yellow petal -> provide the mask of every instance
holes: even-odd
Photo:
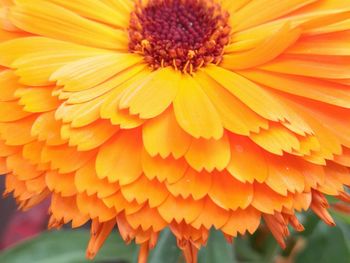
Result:
[[[190,76],[184,75],[181,80],[179,91],[173,103],[176,118],[179,124],[184,130],[195,138],[199,138],[201,137],[207,139],[211,138],[218,139],[222,137],[223,133],[223,127],[217,111],[208,97],[194,79]]]
[[[143,208],[136,212],[128,215],[127,214],[126,219],[134,229],[136,229],[140,228],[145,231],[151,229],[156,232],[163,230],[167,225],[167,224],[164,219],[160,216],[159,212],[155,209],[149,208],[148,206],[144,206]]]
[[[27,144],[35,140],[35,136],[34,138],[31,133],[31,128],[33,124],[36,119],[36,116],[30,116],[25,118],[24,118],[15,122],[3,123],[0,122],[0,136],[2,140],[6,141],[7,146],[8,145],[14,145],[14,146]]]
[[[44,141],[48,145],[61,145],[65,143],[66,141],[61,138],[60,132],[61,126],[61,122],[56,120],[55,117],[55,113],[53,112],[49,112],[47,113],[41,114],[35,121],[32,126],[31,133],[33,136],[37,137],[38,141]]]
[[[350,74],[348,70],[348,57],[341,60],[334,59],[336,60],[329,62],[320,58],[319,56],[317,60],[311,58],[309,59],[305,58],[291,57],[287,57],[279,59],[264,65],[259,68],[266,70],[279,73],[283,73],[301,76],[313,77],[323,79],[350,79]]]
[[[188,168],[188,165],[184,159],[174,159],[173,157],[169,157],[165,159],[161,157],[157,156],[152,158],[146,151],[143,151],[142,158],[142,168],[144,172],[146,177],[152,180],[156,177],[160,182],[167,181],[168,183],[172,183],[176,182],[182,178]]]
[[[203,139],[196,139],[192,140],[191,146],[185,156],[186,161],[188,162],[191,167],[200,172],[204,169],[209,172],[211,172],[215,169],[220,171],[227,167],[228,164],[231,157],[229,140],[226,132],[223,137],[218,140],[211,139],[207,140]]]
[[[208,197],[206,197],[204,202],[204,206],[202,211],[200,214],[192,224],[194,227],[198,229],[203,226],[207,229],[209,229],[213,226],[217,229],[221,229],[227,222],[228,221],[230,216],[230,212],[225,210],[217,205]]]
[[[224,128],[234,133],[242,135],[249,135],[250,132],[258,132],[262,128],[268,128],[268,121],[261,117],[253,111],[242,102],[234,96],[227,90],[217,82],[206,74],[205,75],[205,69],[198,72],[194,77],[200,84],[202,88],[208,96],[212,102],[221,118]]]
[[[98,177],[102,179],[107,177],[110,182],[118,182],[122,185],[128,184],[134,182],[142,174],[141,157],[141,136],[137,130],[133,132],[120,132],[104,145],[99,150],[96,160],[96,169]]]
[[[267,155],[266,159],[268,160],[268,176],[266,182],[265,182],[271,189],[280,194],[286,196],[289,191],[293,193],[297,192],[302,193],[305,189],[305,184],[304,175],[299,171],[299,167],[295,167],[295,163],[290,159],[283,160],[279,158],[275,157],[271,155]]]
[[[139,115],[142,118],[153,118],[159,115],[163,112],[170,106],[178,92],[179,83],[181,76],[180,74],[169,67],[160,69],[151,74],[146,80],[139,85],[128,89],[123,92],[119,105],[119,109],[129,109],[131,114]]]
[[[10,15],[11,22],[16,26],[26,31],[51,38],[69,41],[90,46],[111,49],[127,50],[128,44],[128,37],[126,33],[122,31],[88,19],[84,18],[73,12],[60,6],[48,2],[44,0],[38,0],[34,3],[29,0],[17,0],[15,6],[11,8]]]
[[[3,102],[16,100],[15,93],[16,90],[21,86],[18,82],[18,78],[14,73],[12,70],[4,70],[0,72],[0,101]]]
[[[221,85],[254,111],[261,116],[270,120],[276,121],[285,119],[288,115],[282,105],[267,91],[260,86],[237,74],[233,72],[224,69],[217,66],[208,66],[205,70],[206,73]],[[272,111],[269,109],[275,109]]]
[[[89,125],[79,128],[73,128],[68,125],[62,126],[61,133],[61,138],[68,140],[70,146],[77,146],[78,151],[86,151],[94,149],[100,146],[104,143],[116,133],[119,131],[119,127],[113,126],[107,121],[99,120]]]
[[[300,144],[297,137],[292,132],[288,130],[284,127],[278,124],[271,124],[267,130],[262,130],[256,134],[251,134],[250,138],[257,144],[266,150],[274,154],[283,155],[283,152],[287,152],[291,153],[294,150],[299,150]]]
[[[130,184],[121,187],[121,192],[126,199],[130,202],[135,201],[140,204],[147,202],[151,208],[157,207],[163,203],[167,197],[168,197],[169,193],[162,182],[161,184],[157,179],[151,180],[144,176],[140,176],[139,179]]]
[[[291,0],[287,1],[271,0],[255,0],[251,1],[236,13],[234,15],[232,21],[232,26],[233,30],[238,31],[246,29],[272,20],[292,12],[304,6],[317,1],[318,0]],[[260,10],[258,13],[255,11]]]
[[[0,101],[0,122],[10,122],[19,120],[28,116],[32,115],[32,113],[26,112],[24,111],[22,106],[18,104],[18,101],[8,101],[4,102]]]
[[[247,71],[241,71],[240,74],[255,82],[272,88],[277,90],[291,94],[308,98],[326,103],[349,108],[350,106],[350,96],[346,89],[344,85],[323,81],[317,80],[313,78],[310,78],[298,76],[292,76],[285,74],[281,74],[258,70],[249,70]]]
[[[275,33],[269,38],[258,46],[251,50],[234,54],[229,54],[225,55],[221,66],[228,69],[233,70],[237,70],[241,69],[252,68],[273,60],[285,51],[289,47],[297,41],[301,34],[301,29],[297,28],[291,29],[291,25],[287,23],[279,30]]]
[[[95,195],[89,196],[85,193],[82,193],[77,195],[77,206],[82,213],[84,214],[88,214],[90,218],[94,219],[96,218],[100,222],[105,222],[111,220],[111,219],[116,217],[116,212],[114,208],[109,208],[98,198]]]
[[[77,193],[76,187],[74,183],[74,174],[71,173],[67,174],[61,174],[56,171],[51,171],[47,173],[45,178],[47,186],[50,190],[50,191],[61,194],[62,197],[73,196]]]
[[[76,171],[74,179],[74,183],[76,187],[78,192],[81,193],[85,192],[89,195],[97,194],[98,198],[104,198],[110,196],[115,193],[119,190],[119,184],[113,184],[108,182],[107,179],[103,180],[98,178],[95,169],[95,164],[92,160],[85,165]]]
[[[252,206],[256,208],[258,210],[264,213],[270,214],[274,214],[276,210],[277,211],[280,211],[284,208],[291,209],[293,205],[292,193],[287,196],[283,196],[278,194],[272,190],[267,186],[264,184],[259,184],[255,183],[254,186],[254,197],[252,201]]]
[[[200,172],[196,172],[195,170],[189,168],[181,179],[174,183],[166,183],[167,188],[172,195],[176,196],[180,196],[184,198],[192,197],[194,200],[198,200],[204,198],[208,193],[212,185],[212,181],[213,179],[211,174],[205,171]]]
[[[58,169],[59,173],[69,173],[73,172],[77,170],[87,163],[88,161],[92,159],[96,152],[78,152],[75,148],[71,147],[70,148],[65,145],[60,146],[44,146],[41,157],[42,158],[42,162],[47,163],[45,162],[50,162],[51,169],[54,170]]]
[[[61,104],[56,111],[55,116],[56,120],[61,120],[65,123],[70,123],[71,126],[76,128],[85,126],[90,124],[96,121],[100,118],[100,109],[102,104],[105,100],[105,95],[92,100],[85,103],[77,104],[70,105],[66,103]]]
[[[19,97],[19,104],[24,106],[23,109],[28,112],[46,112],[54,110],[58,107],[59,103],[56,97],[52,96],[53,87],[41,87],[39,88],[25,88],[17,89],[14,96]]]
[[[179,158],[185,155],[189,148],[191,141],[191,137],[181,129],[178,124],[175,118],[174,114],[173,109],[169,109],[159,116],[146,122],[143,127],[143,140],[144,146],[148,153],[152,156],[159,154],[161,157],[165,158],[172,154],[172,157]]]
[[[202,210],[203,210],[204,204],[203,200],[197,200],[195,201],[191,198],[184,199],[179,197],[176,198],[171,195],[169,195],[166,201],[157,208],[160,214],[167,223],[173,222],[173,220],[179,223],[184,220],[188,224],[194,221],[199,215]]]
[[[261,221],[261,213],[254,208],[252,207],[248,207],[248,208],[244,210],[240,209],[236,211],[232,211],[227,223],[222,227],[222,231],[227,234],[233,236],[237,236],[238,233],[242,235],[244,235],[247,231],[251,234],[253,234],[257,229]]]
[[[64,86],[64,91],[77,91],[86,90],[98,85],[124,70],[136,64],[141,61],[142,57],[129,54],[105,54],[103,55],[95,56],[80,60],[70,63],[53,73],[50,79],[56,81],[60,86]]]
[[[93,20],[112,25],[122,28],[127,28],[129,20],[128,13],[124,12],[119,9],[109,6],[101,1],[87,0],[66,1],[64,0],[48,0],[51,2],[64,7],[92,20]]]
[[[146,65],[140,64],[142,65],[136,65],[126,69],[123,71],[118,73],[114,76],[100,84],[92,88],[88,89],[84,89],[80,91],[70,91],[60,90],[59,93],[60,98],[66,99],[68,104],[74,104],[87,102],[105,94],[112,91],[127,81],[131,79],[140,74],[141,71],[145,70]]]
[[[261,148],[260,148],[250,140],[246,138],[235,136],[230,136],[231,152],[231,159],[227,168],[228,172],[238,180],[244,183],[248,182],[252,184],[255,180],[259,182],[264,182],[268,176],[268,172],[267,161],[265,157]]]
[[[35,166],[23,158],[20,153],[18,153],[8,157],[6,161],[7,168],[14,174],[15,174],[17,179],[25,181],[26,180],[33,179],[38,177],[43,173],[39,171],[38,171]]]
[[[246,183],[242,183],[235,179],[229,174],[226,172],[215,172],[213,175],[214,178],[212,186],[208,194],[214,203],[226,210],[235,210],[239,208],[243,209],[249,206],[253,199],[253,185]]]

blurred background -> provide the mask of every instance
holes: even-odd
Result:
[[[267,229],[263,226],[252,236],[238,237],[232,244],[228,244],[222,234],[216,231],[212,231],[211,236],[206,247],[199,252],[199,263],[329,263],[350,263],[350,209],[342,206],[334,200],[330,199],[332,206],[331,213],[337,222],[337,227],[328,227],[311,213],[299,216],[306,229],[303,233],[293,232],[287,242],[287,249],[282,251],[277,244]],[[49,202],[45,202],[31,210],[26,212],[17,211],[14,200],[9,197],[0,200],[0,263],[79,263],[92,262],[85,259],[85,250],[89,237],[89,231],[88,227],[75,230],[70,230],[69,226],[59,231],[46,231],[48,216],[47,211]],[[94,261],[98,263],[137,263],[138,248],[133,244],[126,246],[118,235],[114,233],[110,237]],[[176,241],[169,230],[165,230],[160,236],[157,247],[151,254],[149,258],[149,263],[181,263],[185,261],[176,245]],[[0,175],[0,193],[4,191],[4,177]]]

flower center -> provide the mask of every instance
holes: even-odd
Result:
[[[221,7],[212,0],[149,0],[145,6],[139,1],[136,5],[135,11],[131,15],[129,34],[130,39],[129,48],[131,52],[143,54],[146,62],[154,69],[161,67],[173,66],[176,70],[180,70],[186,73],[191,73],[196,70],[211,63],[218,64],[222,61],[224,46],[229,43],[229,36],[231,29],[228,24],[229,14],[222,11]]]

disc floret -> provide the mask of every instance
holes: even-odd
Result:
[[[231,28],[228,24],[229,15],[221,9],[221,6],[211,1],[197,0],[151,0],[145,5],[138,2],[134,11],[131,15],[129,34],[130,39],[129,48],[131,52],[142,54],[145,60],[151,68],[156,69],[162,67],[173,66],[176,70],[180,70],[186,73],[191,73],[211,63],[215,64],[219,64],[222,60],[224,48],[229,42]]]

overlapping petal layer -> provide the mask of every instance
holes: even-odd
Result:
[[[158,233],[168,226],[172,230],[188,262],[196,262],[196,251],[206,242],[210,228],[220,229],[228,238],[256,230],[262,219],[283,247],[289,223],[298,230],[303,230],[294,213],[311,209],[330,225],[335,224],[327,211],[328,204],[325,195],[332,195],[346,201],[350,200],[346,189],[350,181],[350,5],[342,0],[292,0],[282,1],[262,0],[218,1],[230,14],[231,40],[225,51],[222,63],[201,68],[192,75],[182,74],[171,67],[151,71],[140,55],[128,53],[128,22],[135,3],[131,0],[100,0],[78,1],[44,0],[2,0],[0,16],[0,173],[6,174],[6,193],[12,193],[22,209],[29,209],[47,197],[51,197],[50,228],[71,222],[75,228],[92,219],[92,235],[88,250],[89,258],[95,255],[115,225],[126,242],[133,240],[142,246],[140,260],[156,245]]]

